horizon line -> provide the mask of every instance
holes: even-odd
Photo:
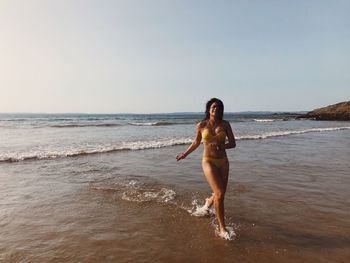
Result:
[[[63,114],[76,114],[87,115],[91,114],[98,115],[154,115],[158,114],[162,115],[171,114],[204,114],[204,112],[192,112],[188,111],[190,112],[160,112],[138,113],[125,112],[115,113],[110,113],[78,112],[0,112],[0,114],[42,114],[46,115]],[[255,113],[298,113],[309,112],[305,110],[291,111],[283,111],[277,110],[279,111],[261,110],[256,111],[254,110],[250,110],[246,111],[232,111],[224,112],[224,114]]]

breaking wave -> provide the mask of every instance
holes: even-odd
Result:
[[[62,149],[54,151],[47,149],[26,152],[14,153],[6,153],[0,154],[0,162],[15,162],[29,160],[56,159],[56,158],[73,157],[95,154],[108,153],[112,152],[125,151],[132,151],[139,150],[154,149],[168,147],[178,145],[183,145],[191,143],[192,139],[190,138],[184,138],[180,139],[169,139],[157,140],[145,141],[125,142],[118,145],[112,146],[99,145],[86,147],[78,148],[67,147],[67,149]]]
[[[254,119],[255,122],[264,122],[262,123],[267,122],[272,122],[276,120],[274,119]]]
[[[36,150],[32,150],[21,152],[5,152],[0,153],[0,162],[17,162],[27,160],[33,160],[52,159],[68,157],[73,157],[96,154],[124,151],[132,151],[153,149],[176,146],[179,145],[186,145],[192,142],[193,138],[182,138],[172,139],[166,138],[156,140],[142,141],[124,142],[114,145],[94,145],[74,147],[70,145],[65,148],[52,150],[51,148]],[[256,140],[276,137],[293,135],[316,132],[328,132],[344,130],[350,130],[350,127],[333,127],[331,128],[313,128],[301,130],[280,131],[268,132],[257,134],[249,134],[236,136],[236,140]]]
[[[121,126],[121,124],[109,123],[101,123],[99,124],[68,124],[52,125],[49,127],[56,128],[72,128],[89,127],[114,127]]]
[[[238,140],[247,140],[264,139],[273,137],[277,137],[284,136],[300,134],[316,132],[327,132],[343,130],[350,130],[350,127],[333,127],[331,128],[313,128],[302,130],[281,131],[268,132],[260,134],[244,135],[240,136],[236,136],[237,141]]]
[[[164,121],[158,121],[156,122],[132,122],[128,123],[129,125],[138,126],[167,126],[172,125],[183,124],[181,123],[170,122]]]

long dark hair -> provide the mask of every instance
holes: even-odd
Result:
[[[218,113],[217,117],[219,121],[221,121],[223,120],[224,108],[223,102],[219,99],[215,98],[211,98],[206,104],[206,106],[205,115],[203,121],[209,120],[210,114],[210,108],[212,104],[216,102],[218,106],[218,110],[217,108]]]

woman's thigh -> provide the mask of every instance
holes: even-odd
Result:
[[[203,159],[202,164],[203,170],[206,178],[214,194],[219,191],[223,193],[224,192],[226,187],[222,177],[221,174],[220,170],[214,165],[209,162],[210,161],[204,160]]]

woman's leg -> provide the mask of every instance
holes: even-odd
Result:
[[[209,197],[204,200],[206,200],[205,205],[209,208],[213,205],[214,201],[214,193],[211,193],[213,194]]]
[[[229,162],[227,161],[220,169],[221,178],[223,179],[224,189],[224,194],[226,191],[228,182],[229,168]],[[205,205],[209,208],[213,205],[214,201],[214,193],[212,193],[212,195],[210,197],[206,198],[206,202]]]
[[[211,161],[203,160],[202,163],[203,170],[207,180],[214,194],[214,206],[216,214],[218,221],[220,233],[226,231],[225,227],[224,218],[224,197],[226,185],[221,175],[220,170],[214,165],[209,162]]]

